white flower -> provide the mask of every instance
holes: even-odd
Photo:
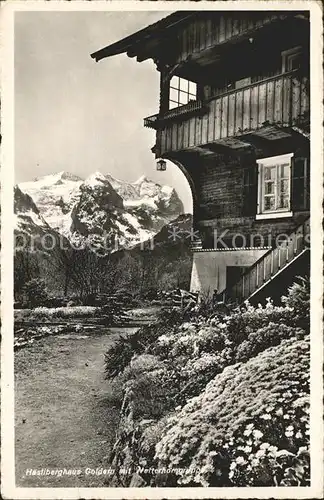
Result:
[[[268,449],[270,446],[270,444],[266,442],[265,442],[260,445],[260,449]]]
[[[228,475],[229,479],[233,478],[234,474],[234,472],[235,471],[231,470]]]
[[[301,432],[299,431],[297,431],[296,436],[297,439],[301,439],[303,437]]]
[[[269,420],[271,419],[271,415],[267,413],[262,415],[259,417],[265,420]]]
[[[234,462],[233,461],[230,465],[230,470],[234,470],[236,468],[237,464]]]
[[[260,430],[256,429],[253,432],[253,434],[256,439],[260,439],[263,435],[263,434]]]
[[[242,465],[246,463],[246,462],[243,456],[239,456],[236,458],[236,462],[238,465]]]

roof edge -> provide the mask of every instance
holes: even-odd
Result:
[[[97,62],[107,57],[108,57],[126,52],[129,48],[145,39],[149,39],[158,32],[166,28],[169,28],[181,22],[195,14],[195,11],[176,11],[171,14],[148,26],[130,35],[89,55]]]

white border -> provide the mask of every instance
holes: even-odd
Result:
[[[2,211],[2,264],[1,268],[2,288],[2,343],[1,358],[3,370],[1,383],[2,411],[2,452],[1,456],[2,478],[2,496],[9,499],[67,499],[90,498],[103,499],[130,498],[135,499],[152,498],[281,498],[290,499],[307,498],[323,498],[323,472],[322,369],[322,302],[323,288],[321,272],[323,248],[322,212],[323,122],[322,98],[323,94],[322,51],[322,15],[321,4],[318,0],[266,1],[250,1],[182,2],[90,1],[10,1],[2,4],[1,21],[1,44],[2,68],[1,80],[2,102],[2,124],[3,146],[1,151]],[[125,10],[138,11],[203,10],[310,10],[311,20],[311,126],[312,130],[311,149],[311,161],[313,165],[311,181],[311,242],[312,246],[311,267],[311,315],[312,319],[311,340],[311,487],[287,488],[135,488],[16,488],[14,482],[14,433],[13,406],[14,402],[13,355],[13,192],[14,177],[13,173],[14,157],[13,117],[14,105],[13,80],[13,49],[14,45],[13,18],[15,11],[114,11]]]

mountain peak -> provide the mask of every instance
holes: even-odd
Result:
[[[101,183],[107,183],[109,182],[106,176],[101,173],[102,172],[97,171],[90,175],[86,178],[84,183],[87,185],[91,186],[95,186]]]
[[[145,175],[143,175],[138,178],[140,179],[136,179],[138,180],[133,183],[137,185],[140,184],[141,184],[145,182],[152,182],[154,181],[150,181]]]
[[[80,181],[84,180],[80,177],[76,175],[69,172],[63,170],[63,171],[58,172],[51,174],[50,174],[43,176],[35,177],[32,182],[37,182],[42,181],[52,183],[50,182],[65,181]]]
[[[62,171],[58,174],[62,180],[79,181],[83,180],[82,178],[76,175],[66,171]]]

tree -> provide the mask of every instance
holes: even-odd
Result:
[[[46,286],[44,280],[37,278],[33,278],[26,283],[22,288],[22,292],[24,303],[27,307],[32,308],[44,305],[48,297]]]

